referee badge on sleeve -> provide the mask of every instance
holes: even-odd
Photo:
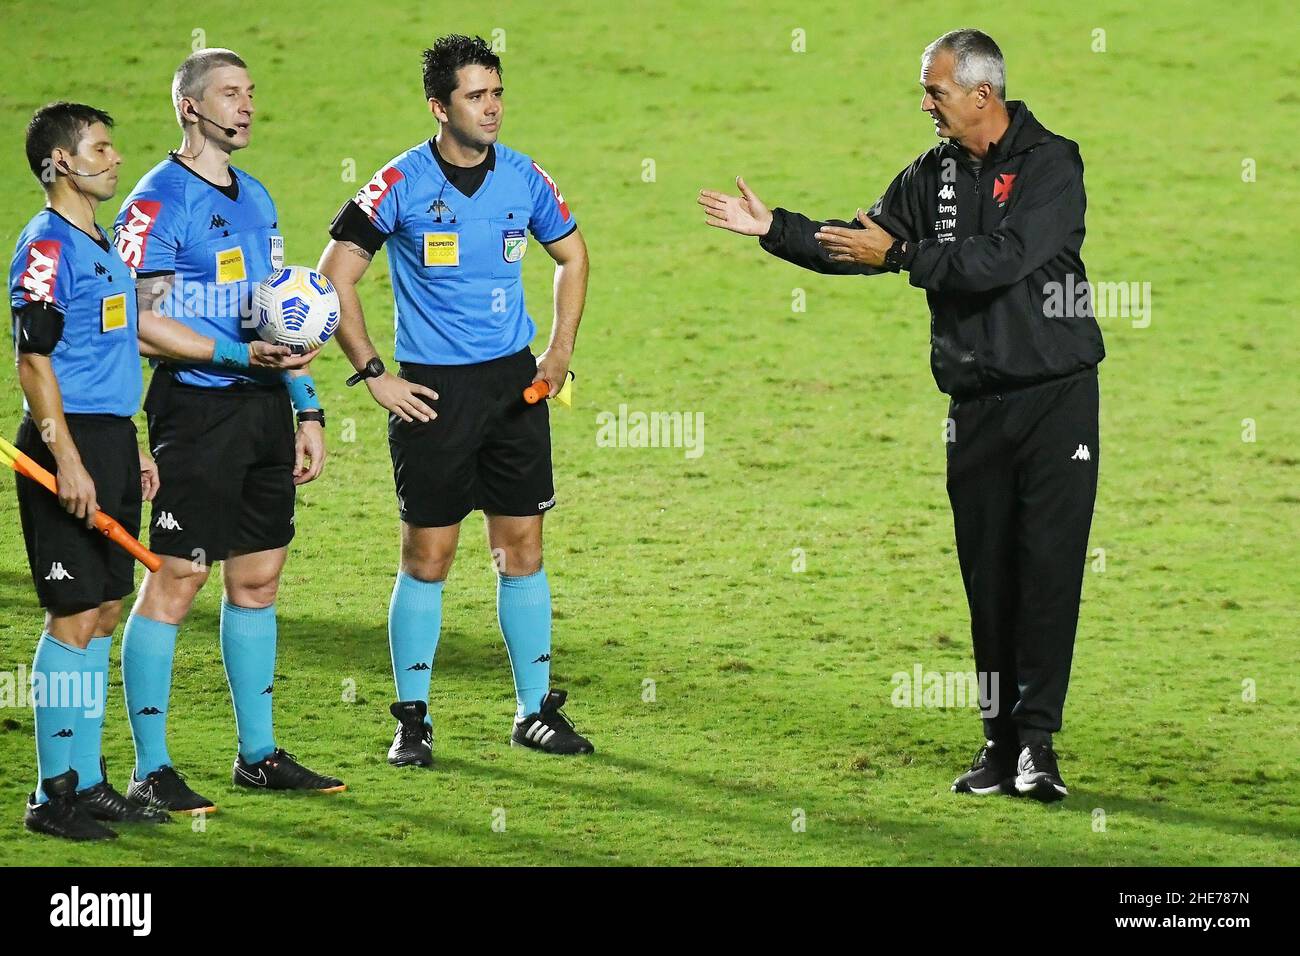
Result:
[[[459,234],[452,232],[447,233],[424,233],[424,266],[429,267],[459,266]]]
[[[522,229],[507,229],[502,232],[503,256],[505,261],[512,263],[521,261],[525,254],[527,246],[527,240],[526,231]]]

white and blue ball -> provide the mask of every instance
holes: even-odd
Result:
[[[252,311],[258,335],[265,341],[290,347],[294,352],[303,353],[320,347],[336,332],[339,323],[340,309],[337,293],[327,277],[307,267],[289,266],[271,272],[256,288],[253,296]]]

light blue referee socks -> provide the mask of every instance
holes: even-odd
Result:
[[[132,612],[125,626],[122,647],[122,670],[126,706],[136,754],[135,779],[142,780],[149,773],[171,763],[166,744],[166,726],[174,656],[178,626],[161,622]]]
[[[258,609],[238,607],[223,599],[220,620],[220,646],[235,711],[240,755],[250,764],[263,760],[275,750],[272,716],[273,687],[277,645],[277,623],[274,605]]]
[[[105,717],[110,651],[112,639],[110,635],[92,638],[86,649],[84,679],[91,688],[93,696],[87,694],[82,707],[78,709],[71,756],[71,767],[78,773],[78,790],[84,790],[97,785],[103,781],[100,762],[102,741],[102,731]]]
[[[544,568],[531,575],[514,577],[501,574],[498,578],[497,601],[498,620],[507,647],[512,669],[517,700],[517,717],[538,712],[549,687],[552,620],[549,584]]]
[[[38,770],[36,797],[38,803],[46,803],[48,798],[41,789],[40,782],[66,773],[71,767],[72,747],[81,701],[70,697],[69,689],[72,683],[67,675],[80,674],[86,667],[86,652],[58,640],[44,632],[38,642],[32,666],[33,703]]]
[[[391,598],[388,621],[390,652],[398,701],[423,701],[427,706],[432,666],[440,634],[444,581],[426,582],[399,571]],[[431,718],[426,716],[426,723],[431,724]]]

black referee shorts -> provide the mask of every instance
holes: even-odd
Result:
[[[154,375],[145,404],[152,453],[159,470],[160,489],[151,506],[150,548],[160,554],[181,557],[206,565],[227,559],[231,554],[263,551],[287,546],[294,536],[295,487],[293,481],[295,450],[292,404],[284,387],[252,384],[210,389],[182,384],[161,368]]]
[[[134,588],[134,558],[62,508],[57,497],[30,479],[16,475],[19,512],[33,583],[42,607],[71,611],[86,610],[130,594]],[[139,534],[142,496],[136,429],[132,419],[116,415],[66,415],[69,430],[84,466],[93,481],[99,509],[116,520],[134,537]],[[41,439],[39,427],[28,414],[21,422],[14,444],[51,473],[58,473],[51,451]]]
[[[528,405],[521,394],[536,376],[536,360],[528,347],[517,353],[483,363],[455,366],[437,366],[401,363],[400,377],[433,389],[440,397],[433,405],[438,415],[432,422],[410,422],[390,413],[389,439],[400,518],[416,527],[439,527],[458,524],[474,509],[505,516],[526,516],[544,513],[555,505],[547,402]]]

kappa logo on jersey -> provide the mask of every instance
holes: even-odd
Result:
[[[1091,461],[1091,457],[1090,450],[1086,444],[1079,444],[1075,452],[1071,457],[1071,460]]]
[[[993,189],[993,198],[1001,206],[1006,204],[1010,197],[1013,184],[1018,175],[1007,173],[1001,174],[996,178]]]
[[[129,205],[124,222],[117,230],[115,241],[119,254],[125,263],[132,268],[142,268],[145,249],[150,232],[154,226],[162,203],[156,200],[134,200]]]
[[[534,161],[532,164],[533,168],[539,173],[548,185],[554,195],[563,219],[567,222],[571,217],[570,211],[555,182],[544,169]]]
[[[938,198],[946,200],[954,199],[956,194],[954,186],[949,183],[941,187],[938,192]]]
[[[177,521],[172,513],[168,511],[161,511],[155,522],[156,526],[164,530],[173,531],[179,531],[184,529],[178,521]]]
[[[94,271],[97,276],[107,275],[109,270],[101,263],[96,261],[94,268]],[[110,276],[109,281],[112,281]]]
[[[397,182],[403,179],[403,173],[395,167],[387,166],[377,172],[373,178],[358,191],[354,201],[366,214],[373,221],[377,213],[377,209],[387,194]]]
[[[33,302],[40,301],[54,303],[53,295],[59,263],[61,244],[56,240],[37,240],[29,246],[27,266],[22,275],[20,283],[28,300]]]
[[[61,562],[56,561],[52,563],[49,573],[45,576],[44,581],[76,580],[63,566]]]

